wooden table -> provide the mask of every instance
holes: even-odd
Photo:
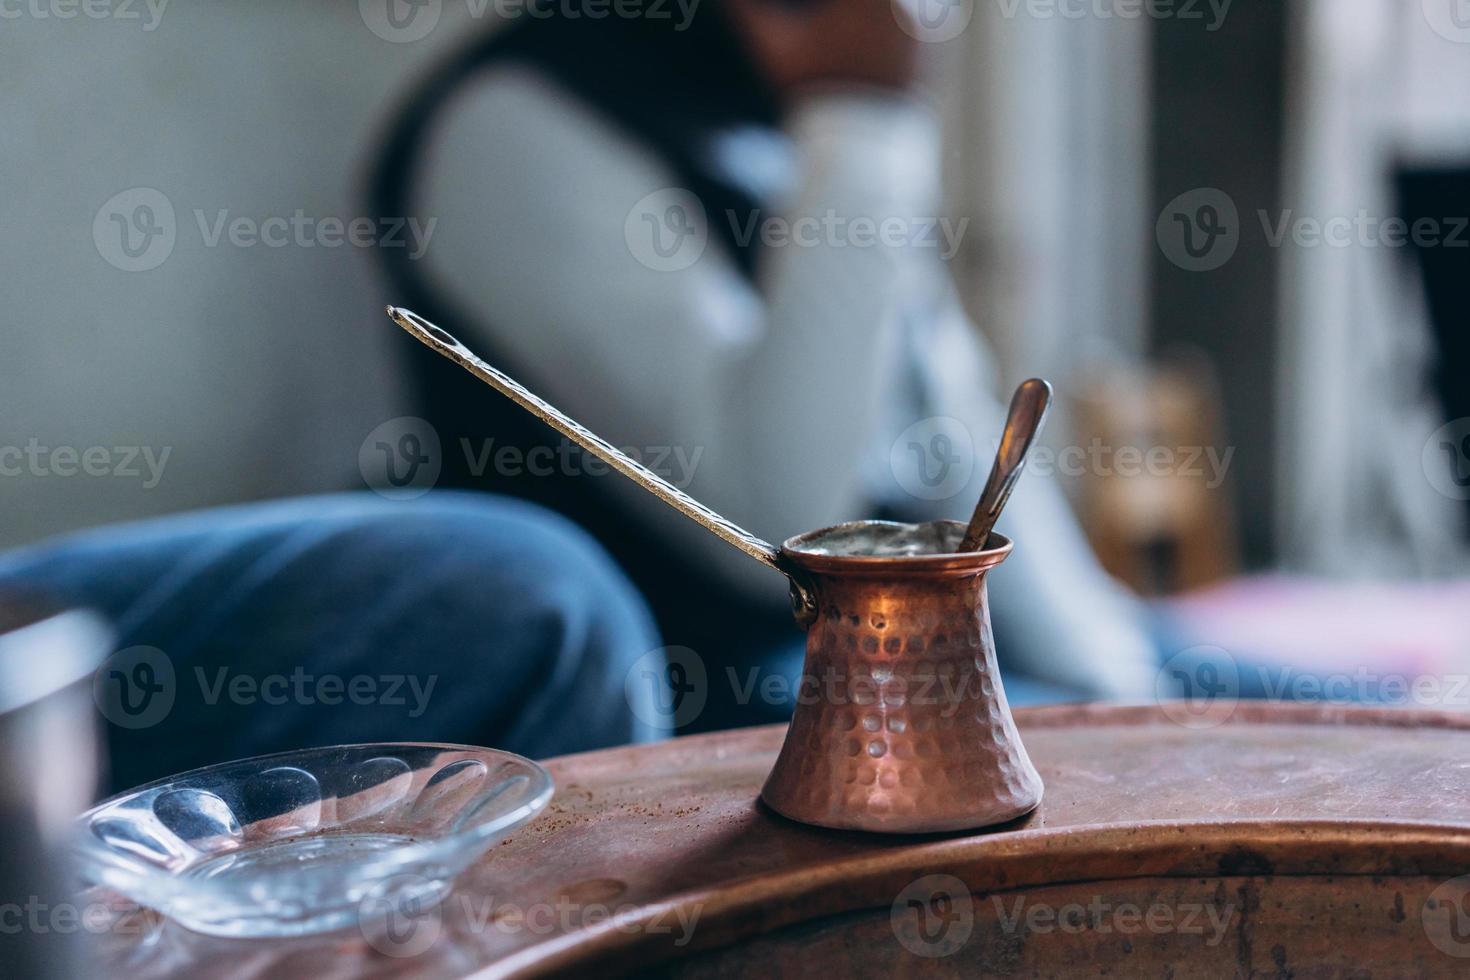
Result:
[[[1225,725],[1201,730],[1181,727],[1154,706],[1049,708],[1017,711],[1022,736],[1047,786],[1041,809],[1008,827],[981,833],[899,838],[828,832],[791,823],[763,809],[755,799],[783,735],[775,726],[566,757],[549,762],[559,790],[547,813],[491,851],[438,910],[388,936],[347,932],[296,940],[219,940],[192,934],[145,913],[131,934],[107,933],[100,939],[109,975],[214,977],[335,976],[496,977],[627,973],[697,977],[1002,976],[1227,977],[1470,977],[1470,876],[1470,827],[1470,718],[1422,712],[1242,704]]]

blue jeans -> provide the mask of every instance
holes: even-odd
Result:
[[[215,510],[87,532],[0,556],[0,592],[27,591],[100,611],[115,624],[119,652],[99,671],[95,689],[106,724],[112,787],[119,788],[214,762],[294,748],[365,741],[422,740],[490,745],[538,758],[658,737],[658,711],[641,710],[638,686],[624,683],[631,669],[661,642],[641,598],[601,549],[579,529],[535,506],[485,495],[435,492],[415,502],[392,502],[364,494],[317,497]]]

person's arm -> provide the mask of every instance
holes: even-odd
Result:
[[[624,232],[639,200],[676,183],[653,156],[529,69],[499,69],[463,93],[434,139],[418,209],[439,221],[424,259],[432,276],[498,332],[493,343],[526,372],[526,381],[619,446],[673,447],[693,469],[689,491],[746,528],[771,540],[855,517],[865,502],[859,471],[875,430],[893,302],[916,267],[933,257],[912,248],[789,245],[763,248],[757,285],[746,280],[714,237],[699,260],[679,271],[659,271],[640,263]],[[831,214],[875,219],[930,213],[937,167],[933,129],[924,113],[894,95],[815,95],[793,110],[791,131],[802,162],[799,191],[778,216],[785,221]],[[783,582],[725,545],[632,492],[653,533],[669,533],[739,587],[784,602]]]

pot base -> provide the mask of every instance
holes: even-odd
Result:
[[[835,830],[893,834],[928,834],[978,830],[1010,823],[1034,811],[1040,804],[1042,796],[1039,785],[1034,799],[1023,802],[1009,810],[991,808],[964,815],[923,814],[904,816],[886,815],[881,812],[855,812],[849,809],[809,812],[802,812],[799,808],[789,813],[781,803],[775,802],[763,791],[761,801],[774,812],[787,819],[800,823]]]

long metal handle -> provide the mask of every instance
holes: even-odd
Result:
[[[1014,394],[994,464],[960,547],[960,551],[975,551],[983,548],[1023,470],[1028,453],[1043,425],[1052,397],[1052,387],[1044,379],[1033,378],[1022,383]]]
[[[512,378],[487,363],[449,333],[407,309],[389,306],[386,313],[400,326],[431,349],[455,362],[572,441],[692,520],[751,557],[789,576],[776,547],[733,523],[691,497],[574,420]]]

